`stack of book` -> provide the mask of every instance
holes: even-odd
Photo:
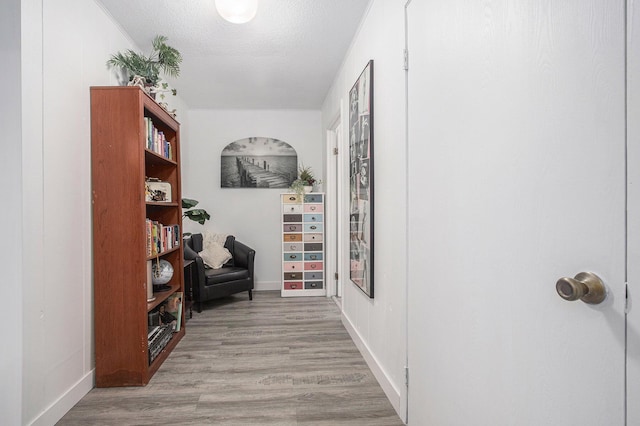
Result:
[[[166,140],[164,133],[160,131],[153,125],[153,120],[149,117],[144,117],[145,124],[147,149],[156,153],[166,158],[173,160],[174,158],[174,154],[172,146],[170,142]]]
[[[180,242],[180,230],[178,225],[165,225],[147,218],[146,221],[146,242],[147,256],[153,256],[179,246]]]

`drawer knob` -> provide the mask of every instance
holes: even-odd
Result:
[[[311,226],[310,229],[314,230],[318,228],[314,225],[315,226]]]

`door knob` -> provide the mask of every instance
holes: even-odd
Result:
[[[574,278],[564,277],[559,279],[556,284],[556,289],[559,296],[568,301],[574,301],[579,299],[588,304],[598,304],[604,301],[606,297],[606,288],[602,280],[596,274],[589,272],[579,272]]]

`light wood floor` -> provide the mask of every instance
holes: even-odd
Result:
[[[254,292],[254,300],[250,302],[246,293],[206,304],[202,313],[195,313],[187,323],[187,333],[146,387],[94,389],[60,420],[59,425],[153,425],[162,424],[185,425],[341,425],[384,426],[403,425],[341,323],[339,310],[333,301],[323,297],[281,298],[278,292]]]

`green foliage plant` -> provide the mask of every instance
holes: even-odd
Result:
[[[128,72],[130,81],[137,75],[145,79],[145,83],[149,86],[157,86],[160,79],[160,72],[171,77],[178,77],[180,72],[180,65],[182,58],[178,50],[166,44],[168,37],[161,35],[157,35],[152,42],[153,51],[149,56],[136,52],[130,49],[112,55],[107,62],[107,67],[112,67],[119,68]]]
[[[316,180],[311,167],[300,164],[298,171],[298,178],[292,182],[289,190],[296,193],[296,194],[301,195],[305,193],[305,187],[312,187],[323,182]]]
[[[187,210],[183,210],[183,218],[188,218],[202,225],[204,225],[206,221],[210,219],[210,216],[206,210],[202,209],[195,209],[194,207],[198,205],[198,201],[193,199],[183,198],[182,201],[182,208]]]

